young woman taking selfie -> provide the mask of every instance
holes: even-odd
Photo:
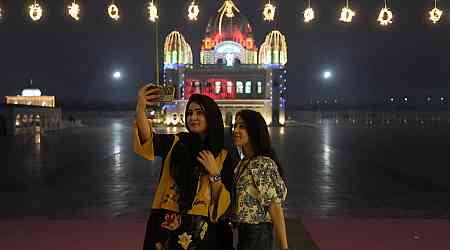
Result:
[[[208,249],[232,249],[232,233],[228,223],[221,218],[230,205],[230,192],[233,180],[232,166],[229,154],[224,148],[224,130],[222,116],[216,103],[209,97],[197,94],[191,96],[186,106],[185,117],[187,132],[175,134],[159,134],[152,131],[152,124],[145,115],[145,106],[157,103],[160,97],[160,88],[148,83],[140,89],[138,95],[137,112],[133,138],[134,149],[137,154],[149,160],[153,160],[157,157],[161,157],[163,161],[158,185],[154,196],[151,213],[148,219],[143,249],[147,250]]]

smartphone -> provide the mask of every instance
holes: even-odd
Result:
[[[160,90],[160,98],[159,102],[164,103],[168,103],[173,102],[174,98],[175,91],[175,87],[173,86],[167,86],[155,85],[157,86],[152,86],[147,89],[148,90],[154,88],[159,88]]]
[[[163,86],[161,87],[160,96],[160,102],[165,103],[172,102],[174,101],[175,87],[173,86]]]

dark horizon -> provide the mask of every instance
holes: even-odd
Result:
[[[384,1],[365,3],[351,0],[351,6],[358,12],[352,24],[344,24],[337,21],[340,9],[346,1],[311,1],[317,13],[317,18],[312,24],[303,24],[301,11],[306,7],[302,1],[277,1],[277,21],[273,24],[264,23],[261,15],[262,1],[234,1],[253,26],[255,40],[259,47],[267,33],[275,27],[285,34],[288,42],[288,105],[297,106],[318,98],[340,98],[359,103],[370,103],[392,96],[399,97],[420,98],[428,96],[450,98],[450,85],[447,77],[450,34],[450,20],[446,14],[450,6],[446,3],[438,3],[445,12],[440,24],[433,25],[428,19],[428,10],[433,7],[432,1],[416,3],[388,2],[394,13],[394,24],[390,27],[381,27],[376,21],[377,14]],[[56,96],[56,102],[65,105],[91,106],[100,105],[133,105],[139,85],[153,80],[153,26],[146,18],[146,0],[126,1],[115,1],[121,9],[122,17],[119,23],[113,23],[105,16],[105,9],[109,1],[88,2],[79,0],[83,12],[80,23],[74,23],[64,11],[69,0],[56,3],[41,2],[48,13],[40,23],[32,23],[26,15],[25,8],[29,1],[10,1],[1,1],[2,7],[7,10],[7,19],[0,23],[0,32],[2,39],[0,69],[0,96],[14,95],[27,86],[31,76],[35,86],[41,88],[44,94]],[[192,46],[195,64],[199,62],[199,47],[208,19],[214,15],[220,2],[200,2],[200,20],[196,23],[189,23],[186,17],[187,1],[160,1],[160,46],[168,33],[175,29],[180,31]],[[328,81],[321,78],[321,73],[327,69],[334,71],[334,78]],[[114,81],[110,75],[116,70],[121,70],[125,76],[119,81]]]

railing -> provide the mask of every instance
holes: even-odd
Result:
[[[315,123],[339,124],[368,125],[415,125],[438,124],[443,125],[447,124],[450,125],[450,111],[423,112],[413,111],[393,111],[389,112],[385,111],[373,111],[375,112],[367,111],[295,111],[289,113],[289,118],[298,122]]]

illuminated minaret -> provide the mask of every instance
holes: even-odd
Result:
[[[287,74],[286,66],[287,62],[287,46],[285,37],[279,30],[274,30],[269,33],[260,48],[259,53],[259,63],[270,70],[271,78],[273,112],[272,113],[272,120],[275,125],[284,125],[286,118],[286,108]]]
[[[184,81],[184,69],[185,67],[193,64],[193,60],[192,51],[190,45],[186,41],[182,34],[177,31],[172,31],[166,38],[164,46],[164,84],[172,85],[176,87],[176,99],[181,99],[184,95],[183,91]]]

